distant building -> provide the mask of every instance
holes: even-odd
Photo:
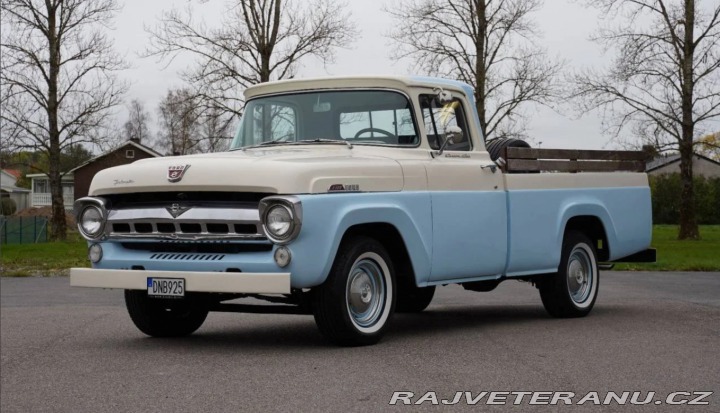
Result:
[[[672,155],[658,157],[647,163],[646,168],[646,172],[650,175],[658,175],[676,173],[680,173],[680,154],[674,154]],[[693,159],[693,176],[702,176],[708,178],[720,178],[720,162],[714,160],[699,154],[694,154]]]
[[[161,154],[133,140],[128,140],[118,147],[93,158],[63,175],[62,182],[65,209],[71,209],[75,199],[83,197],[88,195],[90,183],[97,172],[111,167],[128,164],[138,160],[162,156]],[[28,174],[28,178],[32,179],[32,186],[31,207],[51,206],[51,198],[49,180],[46,174]]]

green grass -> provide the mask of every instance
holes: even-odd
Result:
[[[70,234],[67,242],[55,242],[32,244],[3,244],[0,248],[0,273],[4,276],[22,277],[27,276],[44,276],[67,275],[69,267],[89,267],[89,262],[87,255],[87,243],[76,234]]]
[[[677,226],[667,225],[656,225],[653,231],[653,247],[657,249],[658,262],[650,264],[617,264],[615,270],[680,271],[720,271],[720,226],[704,226],[700,228],[702,241],[677,241]],[[56,242],[36,244],[20,244],[2,245],[0,251],[0,273],[4,276],[44,276],[65,275],[70,267],[88,267],[87,244],[76,234],[72,234],[67,242]]]
[[[655,225],[653,231],[652,247],[657,248],[657,263],[637,263],[619,264],[615,266],[615,270],[648,271],[720,271],[720,225],[709,225],[700,227],[701,241],[677,241],[678,226],[672,225]]]

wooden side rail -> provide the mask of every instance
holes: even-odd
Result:
[[[613,172],[617,171],[630,172],[645,172],[648,153],[640,151],[577,150],[509,147],[504,149],[503,161],[498,162],[506,172],[536,172],[545,171],[568,172]]]

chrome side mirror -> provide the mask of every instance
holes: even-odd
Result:
[[[432,90],[436,93],[436,97],[437,101],[441,106],[452,102],[453,98],[450,92],[448,92],[441,88],[436,88]]]

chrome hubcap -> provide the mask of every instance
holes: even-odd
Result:
[[[568,280],[568,288],[571,298],[575,303],[582,304],[590,297],[591,293],[594,274],[594,270],[591,259],[586,251],[582,248],[576,247],[571,253],[568,262],[567,274]]]
[[[368,259],[362,259],[355,263],[351,270],[348,280],[346,293],[348,310],[355,323],[362,327],[369,327],[376,323],[381,316],[384,304],[385,288],[384,280],[382,271],[375,261]]]

